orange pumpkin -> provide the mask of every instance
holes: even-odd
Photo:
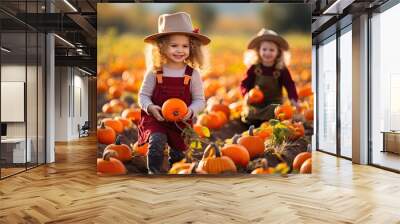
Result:
[[[107,83],[103,80],[98,80],[97,83],[97,92],[99,93],[103,93],[107,92],[108,88]]]
[[[97,139],[99,143],[104,144],[111,144],[115,141],[116,135],[115,131],[111,128],[110,127],[106,127],[104,123],[102,122],[100,127],[98,128],[97,129]]]
[[[242,98],[241,91],[240,93],[240,88],[234,88],[230,90],[229,90],[227,94],[224,98],[224,100],[228,102],[229,103],[231,103],[236,102]]]
[[[266,138],[267,140],[271,135],[272,137],[273,127],[268,124],[269,125],[265,125],[258,128],[254,131],[254,135],[257,136],[261,137],[265,142]]]
[[[120,121],[123,125],[124,129],[127,129],[132,128],[132,121],[129,119],[124,118],[120,117],[117,117],[114,119]]]
[[[205,113],[200,115],[197,120],[197,124],[204,126],[210,129],[219,129],[221,126],[220,116],[215,113],[216,112],[213,112],[209,113]]]
[[[112,86],[118,86],[122,84],[122,80],[118,79],[110,78],[107,80],[107,85],[111,87]]]
[[[195,173],[195,163],[191,163],[191,165],[187,168],[180,169],[180,171],[176,174],[190,174]]]
[[[176,122],[177,121],[181,121],[188,112],[188,108],[185,102],[180,99],[176,98],[171,98],[164,102],[162,106],[162,114],[164,118],[168,121]]]
[[[224,112],[220,111],[215,111],[217,112],[212,112],[210,113],[215,113],[217,115],[218,119],[217,124],[218,122],[218,128],[220,128],[225,125],[228,121],[228,117],[226,116]]]
[[[250,157],[249,153],[245,147],[241,145],[237,144],[237,141],[240,136],[241,135],[235,135],[233,138],[233,144],[228,144],[224,146],[221,150],[222,155],[227,156],[232,159],[233,162],[237,165],[239,165],[243,167],[247,167],[248,163],[249,163]]]
[[[148,147],[149,147],[148,143],[146,143],[140,146],[139,147],[137,141],[133,146],[133,148],[132,146],[134,153],[135,151],[138,155],[142,156],[146,156],[148,151]]]
[[[293,110],[292,106],[288,105],[280,105],[276,107],[274,111],[276,118],[278,118],[280,120],[287,120],[292,118],[293,114]]]
[[[124,90],[130,92],[135,92],[136,90],[136,84],[134,79],[133,78],[129,78],[131,79],[125,80],[124,86]]]
[[[261,161],[262,163],[262,167],[257,168],[252,171],[251,174],[273,174],[274,172],[274,168],[270,167],[268,167],[268,165],[266,164],[268,164],[266,159],[262,159]]]
[[[103,105],[102,110],[104,113],[114,113],[114,111],[112,107],[111,107],[109,103],[107,103]]]
[[[300,169],[300,173],[304,174],[308,174],[312,173],[312,158],[310,158],[306,160],[302,165]]]
[[[128,108],[123,111],[121,116],[124,118],[129,119],[133,122],[137,124],[140,121],[141,117],[141,109],[139,108]]]
[[[123,81],[127,81],[133,79],[134,81],[134,76],[130,73],[132,72],[126,71],[125,70],[122,74],[122,79]]]
[[[293,161],[293,169],[298,170],[300,170],[301,167],[304,162],[308,159],[312,157],[312,154],[309,152],[302,152],[297,155]]]
[[[170,169],[169,169],[168,173],[171,174],[177,174],[182,170],[189,169],[192,165],[192,163],[188,163],[187,164],[186,159],[183,160],[179,162],[174,163]]]
[[[198,168],[205,171],[210,174],[218,174],[226,172],[237,172],[237,169],[234,162],[233,163],[232,159],[226,156],[222,156],[220,151],[218,147],[215,143],[211,143],[206,149],[203,155],[202,159],[199,163]],[[215,154],[215,157],[211,155],[211,154]]]
[[[180,174],[207,174],[207,172],[201,169],[197,168],[196,169],[196,165],[199,163],[192,162],[190,166],[188,168],[184,168],[180,169],[181,170],[177,173]]]
[[[103,158],[98,158],[97,161],[97,170],[98,174],[106,174],[117,175],[126,174],[127,170],[124,165],[121,161],[117,159],[112,157],[118,156],[118,153],[112,150],[108,150],[103,154]]]
[[[314,119],[314,113],[313,109],[308,109],[304,111],[303,114],[306,121],[313,121]]]
[[[257,136],[254,136],[253,132],[254,128],[253,124],[249,129],[249,136],[241,136],[243,137],[239,138],[238,143],[239,144],[245,147],[249,153],[251,159],[252,159],[264,153],[265,148],[264,145],[264,141],[261,137]]]
[[[117,98],[121,97],[123,91],[121,90],[119,86],[113,85],[115,86],[111,86],[108,91],[109,93],[110,98],[114,99]]]
[[[299,98],[303,98],[313,95],[312,89],[310,85],[306,85],[299,89],[298,94]]]
[[[255,87],[249,91],[248,96],[249,100],[248,98],[250,104],[256,104],[261,103],[264,99],[264,95],[262,91],[260,90],[259,86],[257,86]]]
[[[206,98],[208,98],[214,95],[215,95],[216,91],[220,88],[220,85],[217,79],[208,79],[203,82],[204,89],[204,93]]]
[[[303,124],[301,122],[297,122],[289,125],[288,126],[292,133],[291,134],[289,137],[290,140],[297,140],[299,138],[304,136],[305,132],[305,130]]]
[[[109,103],[110,106],[112,107],[113,113],[119,113],[128,105],[122,101],[118,99],[112,99]]]
[[[243,106],[242,102],[233,102],[235,103],[231,103],[229,106],[230,110],[234,113],[240,113],[242,110]]]
[[[211,112],[216,112],[220,111],[224,113],[229,120],[230,114],[230,110],[228,106],[224,104],[223,103],[221,99],[219,103],[211,104],[210,105],[208,108],[208,111]]]
[[[206,129],[206,127],[199,124],[195,124],[193,125],[193,129],[197,134],[200,138],[202,138],[207,137],[203,130],[205,127]]]
[[[110,65],[110,69],[111,75],[115,76],[119,76],[123,74],[123,72],[127,69],[127,65],[122,58],[118,59],[117,60],[117,61],[111,63]]]
[[[122,121],[114,120],[111,118],[105,118],[101,121],[105,124],[105,126],[111,127],[116,133],[122,133],[124,131],[124,127],[122,123],[120,122]]]
[[[122,161],[127,161],[131,160],[132,155],[132,151],[129,146],[125,144],[121,144],[120,138],[122,137],[119,134],[116,139],[115,144],[111,144],[106,147],[104,151],[108,151],[111,150],[117,152],[118,156],[117,154],[116,158]]]

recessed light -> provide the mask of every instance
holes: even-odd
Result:
[[[1,47],[1,51],[3,51],[7,53],[10,53],[12,51],[4,47]]]
[[[70,42],[60,36],[56,34],[53,35],[68,45],[74,48],[75,48],[75,45],[74,45]]]
[[[67,4],[73,11],[78,12],[78,10],[69,2],[67,1],[69,0],[63,0],[65,4]]]
[[[84,73],[90,76],[93,75],[91,73],[85,70],[78,67],[78,71],[79,70]]]

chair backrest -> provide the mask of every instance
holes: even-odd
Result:
[[[90,125],[89,121],[85,121],[84,126],[83,124],[82,129],[89,129],[90,127]]]

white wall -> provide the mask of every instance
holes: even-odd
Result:
[[[67,141],[79,138],[78,137],[78,124],[83,125],[88,119],[88,78],[81,75],[84,75],[77,69],[69,67],[56,67],[55,76],[56,81],[55,86],[56,86],[55,97],[55,141]]]

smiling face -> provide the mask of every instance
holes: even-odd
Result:
[[[184,35],[170,35],[168,39],[166,46],[164,49],[164,53],[169,63],[179,64],[184,63],[185,59],[189,58],[190,50],[190,40],[188,36]]]
[[[261,60],[263,64],[270,66],[272,66],[275,62],[279,54],[279,50],[277,44],[273,43],[275,42],[267,41],[263,41],[260,45],[259,51],[259,55]]]

